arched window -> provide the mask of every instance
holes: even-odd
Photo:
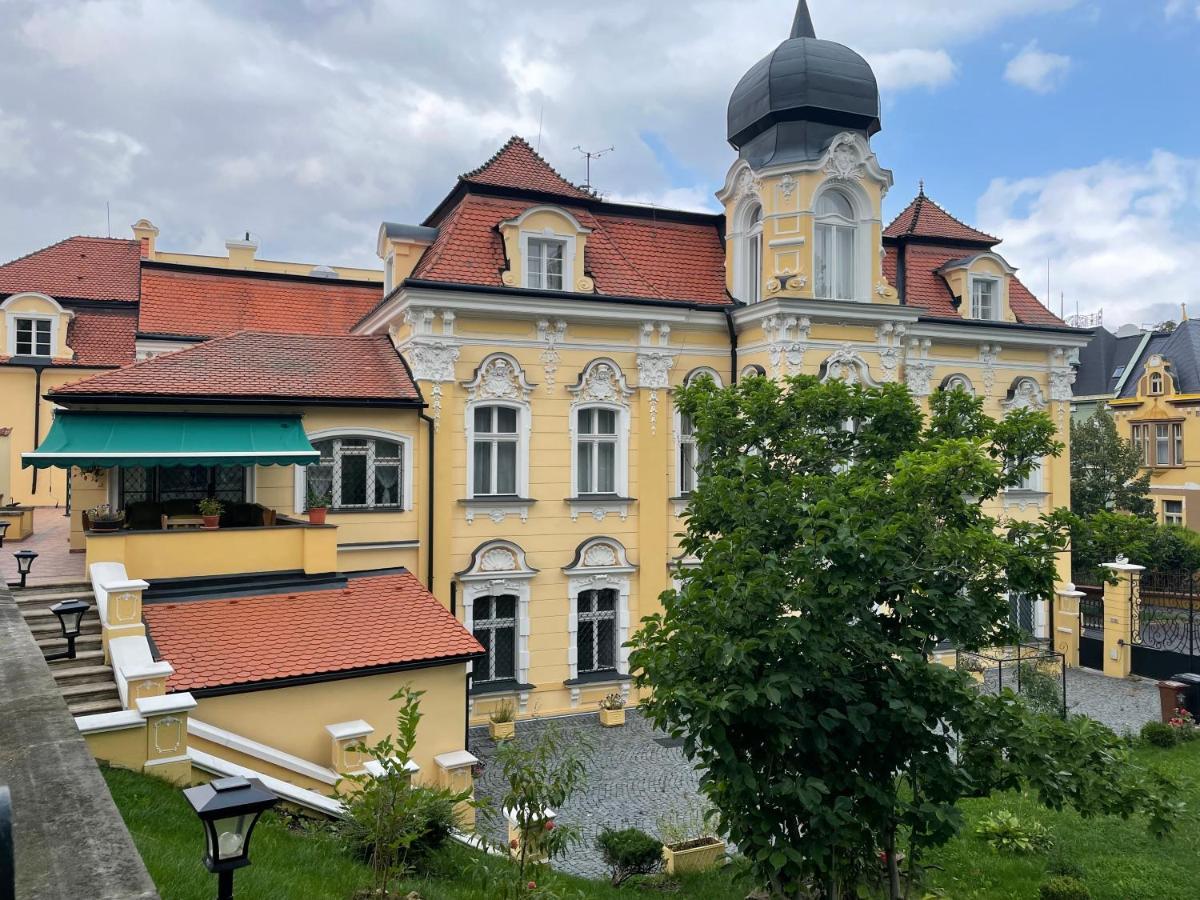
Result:
[[[385,437],[349,434],[313,439],[313,446],[320,454],[319,462],[306,468],[307,497],[326,497],[333,509],[405,509],[410,505],[407,466],[407,438],[398,435]]]
[[[676,423],[678,450],[677,457],[677,488],[679,497],[688,497],[697,485],[697,470],[700,459],[699,450],[696,442],[694,424],[690,416],[677,412]],[[698,378],[705,375],[711,378],[718,387],[722,386],[721,378],[713,369],[703,367],[694,370],[688,374],[684,381],[684,385],[690,385]]]
[[[742,299],[748,303],[758,303],[762,298],[763,268],[763,212],[761,204],[756,202],[746,212],[744,219],[744,228],[743,247],[745,264],[742,291]]]
[[[1163,393],[1163,374],[1155,372],[1149,376],[1149,393],[1153,395],[1159,395]]]
[[[836,299],[847,300],[855,298],[855,274],[856,268],[855,249],[857,229],[852,202],[840,190],[826,190],[817,203],[814,248],[814,274],[815,296],[820,299]]]

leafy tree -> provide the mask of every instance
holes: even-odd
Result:
[[[929,652],[941,638],[972,650],[1012,637],[1007,591],[1045,599],[1053,589],[1055,556],[1064,546],[1066,528],[1058,515],[1034,523],[1002,522],[985,513],[982,505],[1025,477],[1039,458],[1060,451],[1046,415],[1019,409],[998,422],[983,414],[981,401],[960,391],[935,393],[928,423],[905,388],[894,383],[873,389],[799,376],[780,383],[754,376],[724,390],[705,379],[679,392],[679,407],[695,424],[704,455],[699,487],[692,495],[682,549],[699,561],[679,590],[663,593],[664,613],[647,618],[631,645],[639,683],[654,688],[645,709],[655,724],[684,739],[684,751],[703,767],[702,790],[719,814],[719,824],[778,896],[840,898],[878,882],[893,899],[902,895],[899,853],[906,850],[911,886],[920,849],[949,840],[962,824],[955,803],[1018,775],[1002,752],[1009,738],[1018,750],[1038,735],[1045,758],[1072,771],[1072,733],[1027,723],[1041,719],[1009,692],[997,699],[980,696],[964,673],[930,662]],[[1046,801],[1096,811],[1092,779],[1081,785],[1045,773],[1036,786]],[[1132,777],[1104,757],[1087,776],[1118,782]],[[1121,792],[1133,804],[1140,794]]]
[[[1200,570],[1200,534],[1180,526],[1160,524],[1152,519],[1122,513],[1098,512],[1086,517],[1072,517],[1070,527],[1074,570],[1080,579],[1092,574],[1097,581],[1111,576],[1100,567],[1120,555],[1152,571],[1180,571],[1195,572]]]
[[[1071,421],[1071,508],[1076,514],[1085,516],[1104,511],[1125,511],[1141,516],[1151,516],[1153,507],[1149,497],[1150,472],[1144,470],[1142,456],[1131,442],[1121,437],[1109,412],[1101,406],[1090,418],[1081,422]]]

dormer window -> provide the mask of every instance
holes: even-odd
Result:
[[[1163,392],[1163,374],[1155,372],[1149,376],[1149,394],[1154,395],[1161,395]]]
[[[14,355],[48,357],[53,354],[53,321],[47,318],[17,317],[14,320]]]
[[[988,320],[998,320],[1000,316],[1000,296],[999,283],[996,279],[978,278],[973,278],[971,292],[971,317],[975,319]]]
[[[527,242],[527,257],[525,261],[526,287],[534,289],[564,290],[564,275],[565,241],[530,237]]]
[[[814,255],[815,296],[819,299],[853,300],[855,293],[855,260],[856,226],[853,207],[848,197],[839,190],[828,190],[822,194],[817,204]]]

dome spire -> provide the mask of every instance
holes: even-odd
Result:
[[[816,38],[815,31],[808,5],[807,0],[799,0],[798,6],[795,15],[790,37],[794,39],[799,38]]]

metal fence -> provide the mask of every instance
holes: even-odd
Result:
[[[1179,672],[1192,671],[1200,664],[1200,581],[1193,572],[1147,572],[1139,579],[1133,579],[1130,600],[1130,642],[1132,646],[1132,669],[1137,674],[1153,677],[1168,677]]]
[[[982,692],[998,694],[1007,688],[1022,696],[1029,705],[1038,711],[1065,717],[1067,708],[1066,669],[1064,655],[1039,642],[987,648],[976,651],[958,650],[956,656],[956,668],[971,674]]]

